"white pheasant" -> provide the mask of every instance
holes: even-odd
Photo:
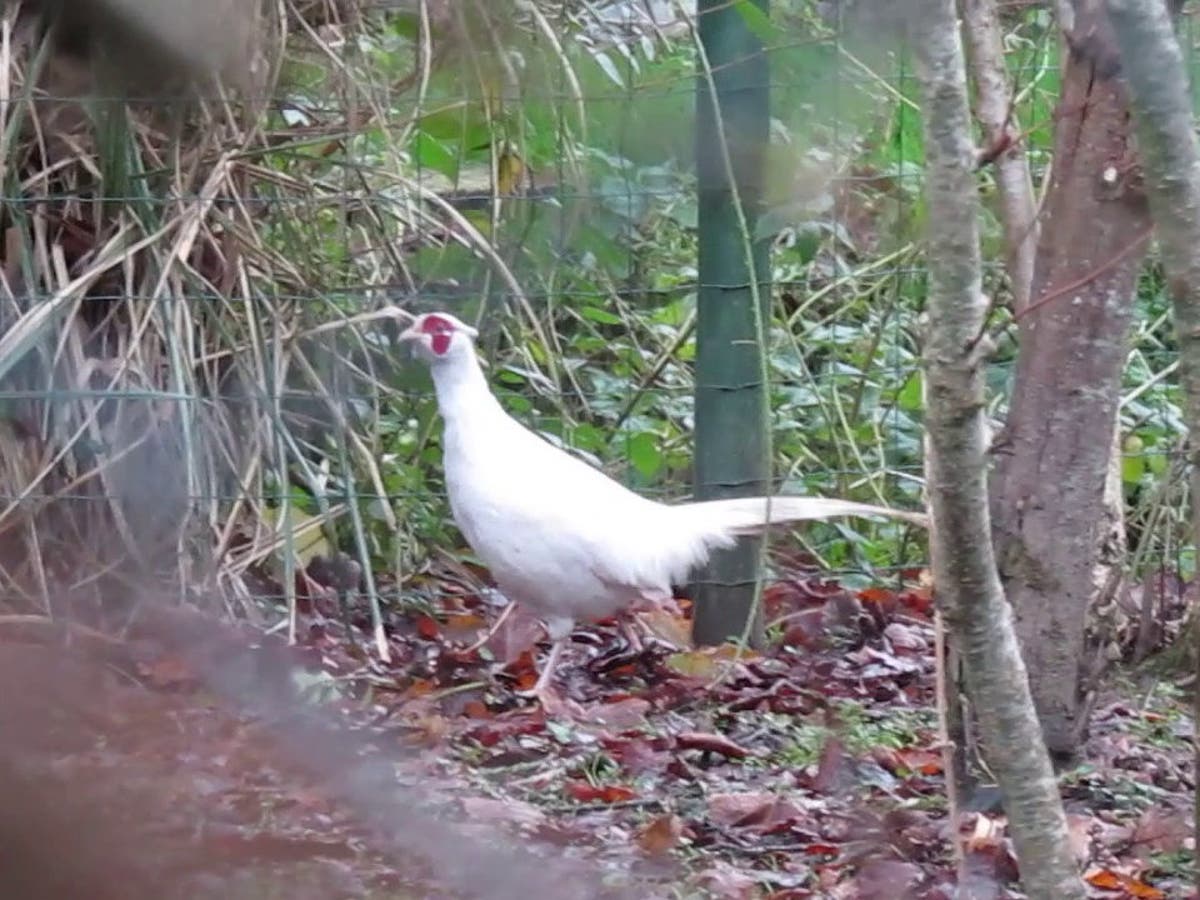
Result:
[[[924,514],[834,499],[792,496],[741,498],[667,505],[643,498],[581,460],[556,447],[508,416],[490,390],[473,346],[478,332],[448,313],[431,313],[418,316],[401,335],[430,365],[444,427],[443,447],[445,479],[454,520],[507,599],[525,604],[541,616],[553,644],[533,692],[545,703],[558,658],[577,621],[603,618],[636,605],[662,603],[672,599],[672,585],[683,583],[692,570],[704,564],[715,549],[732,546],[739,535],[761,533],[768,525],[848,515],[897,517],[925,527]]]

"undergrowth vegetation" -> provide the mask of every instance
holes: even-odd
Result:
[[[371,602],[400,595],[407,578],[462,545],[448,526],[438,471],[434,404],[424,376],[394,349],[395,321],[378,310],[447,308],[480,324],[493,383],[512,412],[644,492],[675,497],[690,492],[696,261],[692,112],[698,54],[688,15],[677,11],[657,23],[635,17],[634,5],[426,3],[383,12],[348,3],[289,6],[256,99],[204,98],[174,117],[155,108],[79,97],[79,68],[49,39],[18,27],[18,10],[6,7],[5,26],[24,40],[4,43],[13,101],[3,105],[4,333],[0,365],[6,457],[0,531],[21,548],[0,558],[3,591],[12,607],[50,612],[52,584],[103,593],[151,570],[200,595],[214,586],[239,613],[261,617],[263,595],[294,594],[296,573],[315,555],[343,550],[361,561]],[[922,162],[918,113],[906,61],[883,30],[830,20],[822,4],[788,0],[765,22],[745,3],[747,22],[771,47],[774,107],[768,201],[757,236],[774,241],[770,335],[771,417],[779,489],[911,506],[921,501]],[[1143,279],[1121,418],[1135,567],[1192,567],[1182,543],[1184,485],[1175,461],[1183,429],[1171,374],[1174,345],[1160,277]],[[1016,95],[1014,103],[1039,181],[1048,166],[1058,85],[1058,45],[1045,10],[1027,9],[1006,22]],[[826,525],[805,530],[804,549],[822,567],[875,580],[923,561],[925,551],[895,525]],[[989,376],[996,419],[1002,419],[1013,350],[1000,271],[988,282],[1002,339]],[[987,221],[985,258],[1002,259],[998,224]]]

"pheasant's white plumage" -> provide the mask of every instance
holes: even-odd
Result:
[[[732,546],[738,535],[759,532],[771,524],[848,515],[887,515],[925,525],[923,515],[846,501],[807,497],[745,498],[667,505],[643,498],[522,426],[505,412],[489,388],[474,349],[475,331],[448,313],[420,315],[403,334],[430,364],[444,425],[443,445],[445,478],[454,520],[508,599],[525,604],[542,617],[555,644],[538,685],[545,688],[563,642],[578,620],[602,618],[637,604],[670,599],[672,584],[680,584],[718,548]]]

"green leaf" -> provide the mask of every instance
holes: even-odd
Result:
[[[291,679],[298,692],[305,702],[315,705],[325,705],[343,699],[343,685],[327,671],[311,671],[295,667],[291,673]]]
[[[1146,462],[1145,457],[1139,456],[1127,456],[1122,459],[1122,481],[1126,484],[1139,484],[1146,471]]]
[[[663,462],[662,454],[659,448],[657,435],[651,432],[641,432],[629,438],[626,442],[626,450],[631,463],[639,474],[646,479],[650,479],[661,469]]]
[[[475,227],[476,230],[486,237],[490,235],[492,222],[491,214],[488,209],[464,209],[459,211],[463,218]]]
[[[453,106],[421,117],[418,124],[420,130],[437,139],[448,141],[457,141],[465,148],[475,147],[481,143],[490,147],[491,135],[488,121],[482,109],[472,104],[466,107]]]
[[[393,10],[389,16],[389,25],[394,34],[414,42],[419,40],[421,27],[420,16],[415,12]]]
[[[316,555],[331,556],[331,548],[323,533],[321,519],[308,515],[298,509],[293,503],[287,507],[285,515],[278,507],[264,507],[263,516],[281,539],[290,530],[295,564],[301,568],[306,567]],[[281,556],[287,551],[285,542],[278,551]]]
[[[607,436],[600,428],[583,422],[575,427],[572,434],[572,444],[581,451],[595,453],[603,450],[607,444]]]
[[[780,29],[770,19],[767,12],[749,0],[739,0],[734,6],[747,28],[761,41],[766,45],[778,42],[781,34]]]
[[[445,175],[452,180],[457,177],[459,165],[459,158],[457,154],[452,152],[441,142],[426,132],[420,131],[416,134],[413,144],[413,158],[420,168],[433,170]]]
[[[698,205],[693,200],[683,199],[671,205],[666,214],[680,226],[687,229],[694,229],[698,227]]]
[[[920,370],[916,370],[908,377],[897,396],[897,404],[903,410],[910,412],[920,410],[922,403],[922,376]]]
[[[580,309],[580,314],[585,318],[602,324],[617,325],[622,324],[622,319],[618,316],[606,310],[591,306]]]

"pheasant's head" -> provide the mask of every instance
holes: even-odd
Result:
[[[407,329],[401,333],[400,340],[413,344],[421,357],[431,364],[470,356],[473,352],[474,339],[478,336],[477,331],[448,313],[427,313],[417,317]]]

